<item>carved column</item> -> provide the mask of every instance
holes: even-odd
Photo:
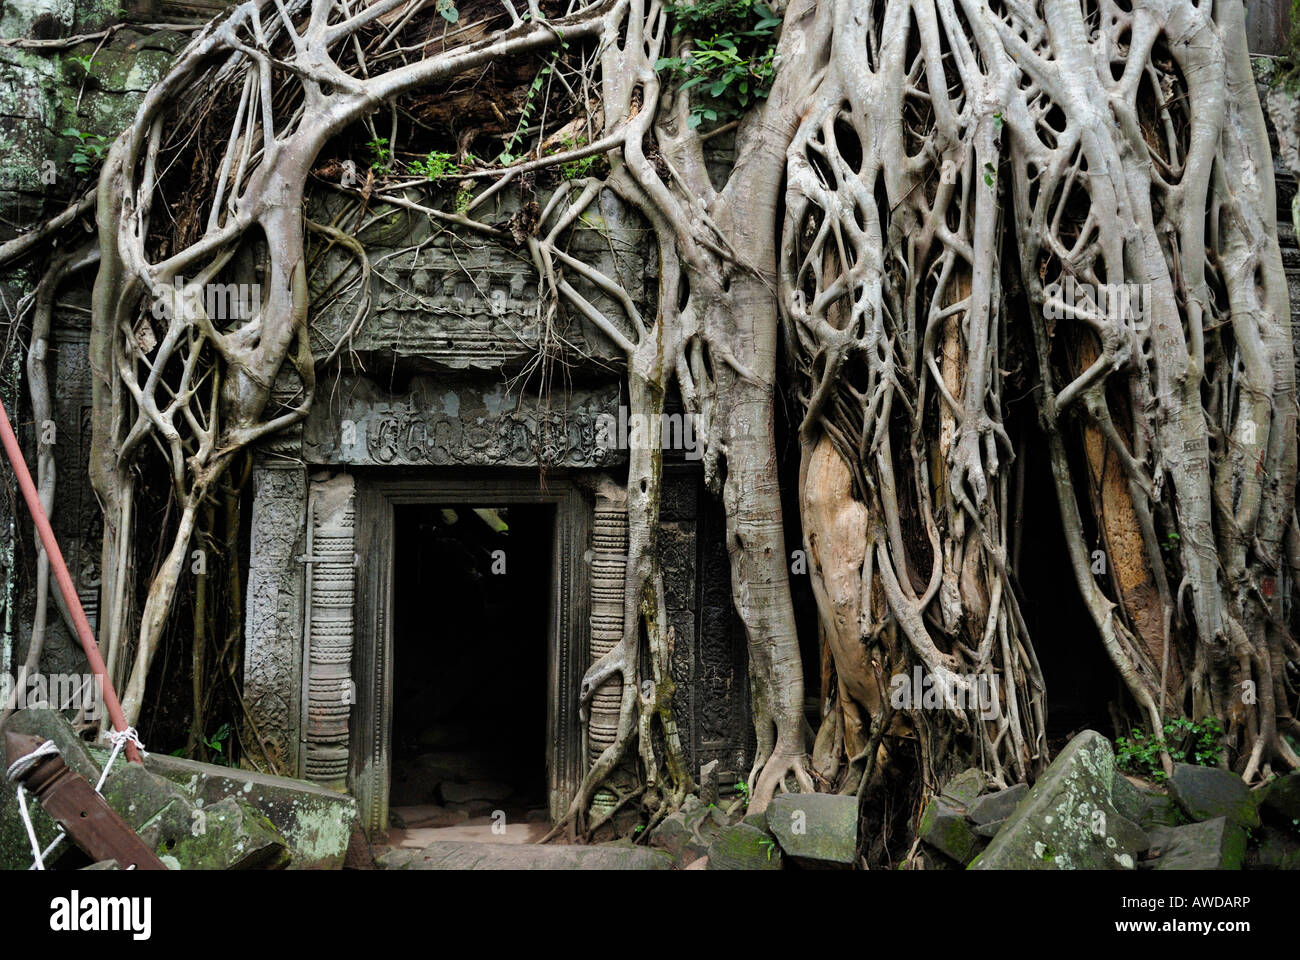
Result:
[[[290,461],[258,454],[251,477],[252,497],[250,549],[246,593],[244,677],[244,697],[273,769],[290,776],[299,775],[298,755],[303,601],[303,569],[299,559],[303,555],[307,485],[305,468]]]
[[[602,478],[597,488],[592,535],[591,571],[590,662],[594,663],[612,649],[622,639],[624,627],[624,592],[628,537],[625,489],[607,478]],[[616,739],[623,680],[616,674],[598,688],[591,700],[587,730],[588,764],[592,764]],[[614,794],[602,789],[592,799],[592,814],[608,811],[614,803]]]
[[[309,580],[306,652],[304,670],[307,692],[305,708],[303,773],[307,779],[340,789],[347,787],[349,716],[355,695],[351,672],[354,632],[355,567],[355,492],[353,478],[346,473],[327,479],[313,479],[311,486],[309,542],[306,560]]]

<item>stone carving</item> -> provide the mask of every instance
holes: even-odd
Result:
[[[355,503],[353,478],[343,473],[330,479],[313,480],[311,485],[308,557],[310,599],[307,614],[307,690],[304,773],[307,779],[341,789],[347,785],[349,716],[355,698],[351,670],[354,634],[355,555]]]
[[[417,358],[421,365],[446,370],[496,370],[536,356],[542,348],[559,350],[570,364],[607,367],[624,363],[623,353],[583,315],[560,313],[549,331],[543,321],[545,301],[538,294],[538,275],[529,260],[497,245],[468,243],[447,233],[430,235],[427,223],[399,215],[388,229],[366,232],[362,237],[379,280],[372,285],[370,306],[346,349],[361,355]],[[623,283],[635,303],[648,304],[653,296],[652,272],[658,261],[650,252],[648,227],[607,192],[574,234],[569,252]],[[344,295],[320,309],[311,319],[313,354],[319,359],[330,354],[352,325],[359,305],[360,285],[355,285]],[[578,276],[569,277],[579,291],[598,310],[617,323],[625,323],[623,308],[606,293]],[[333,250],[313,274],[313,283],[322,284],[353,265],[345,251]],[[318,197],[313,200],[334,209],[331,198]],[[321,209],[314,218],[329,221],[332,215]],[[512,201],[501,212],[508,216]]]
[[[591,545],[590,663],[595,662],[615,647],[622,638],[624,627],[624,593],[628,538],[626,491],[607,477],[602,477],[597,487]],[[623,684],[616,674],[595,691],[590,704],[587,729],[588,763],[593,765],[602,752],[616,741]],[[608,812],[616,802],[613,792],[599,789],[591,801],[592,815]]]
[[[244,674],[244,695],[272,761],[284,772],[298,775],[298,706],[301,689],[301,631],[303,595],[303,568],[298,558],[303,554],[307,481],[305,469],[277,459],[269,461],[259,456],[253,468],[250,548],[246,603]]]
[[[626,454],[598,444],[597,418],[617,409],[617,387],[573,391],[566,396],[554,396],[549,407],[533,396],[522,400],[499,384],[487,387],[423,377],[414,379],[408,391],[395,396],[363,378],[344,378],[337,391],[338,400],[324,401],[312,410],[305,429],[304,454],[308,462],[366,465],[596,466],[615,462]]]

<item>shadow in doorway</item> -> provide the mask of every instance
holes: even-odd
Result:
[[[439,831],[439,837],[524,842],[546,829],[548,644],[552,571],[553,506],[430,505],[398,506],[395,520],[393,656],[393,723],[390,821],[395,828],[409,832]]]

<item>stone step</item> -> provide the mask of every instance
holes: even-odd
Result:
[[[672,857],[663,851],[618,844],[581,846],[577,845],[516,845],[463,841],[438,841],[407,857],[379,858],[382,865],[397,869],[428,870],[665,870],[672,868]]]

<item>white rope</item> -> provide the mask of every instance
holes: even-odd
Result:
[[[26,802],[26,789],[20,785],[17,789],[17,797],[21,818],[24,823],[34,857],[34,863],[29,869],[45,870],[42,853],[28,810]]]
[[[30,753],[19,758],[9,765],[6,771],[6,777],[11,781],[17,781],[42,757],[59,754],[57,746],[52,740],[46,740]],[[43,856],[27,806],[25,789],[20,783],[17,787],[17,799],[21,818],[25,827],[34,857],[33,869],[45,870]]]
[[[42,757],[59,753],[57,746],[52,740],[46,740],[32,752],[17,759],[6,769],[6,775],[9,780],[16,781]]]
[[[95,787],[95,792],[100,793],[102,787],[115,760],[128,742],[134,743],[138,750],[144,755],[144,747],[138,736],[135,727],[128,726],[121,731],[112,730],[103,735],[112,742],[113,746],[110,756],[102,770],[98,781]]]
[[[44,860],[66,837],[66,833],[62,828],[45,849],[41,851],[28,810],[25,797],[27,791],[20,784],[16,790],[21,817],[24,823],[34,855],[34,863],[27,869],[45,870]],[[134,743],[143,756],[144,750],[135,728],[129,726],[120,731],[112,730],[103,735],[114,745],[109,758],[102,769],[94,790],[102,796],[101,790],[115,761],[128,742]],[[46,740],[40,747],[11,764],[6,772],[8,779],[16,780],[42,757],[59,753],[57,746],[52,740]]]

